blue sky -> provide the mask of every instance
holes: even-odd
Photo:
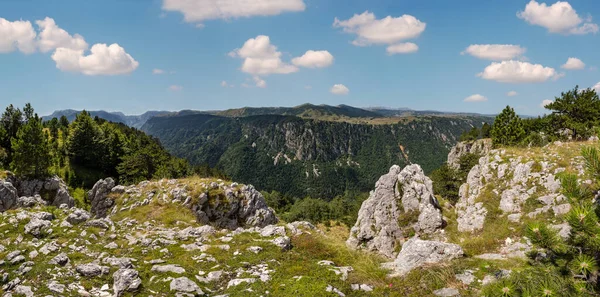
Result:
[[[100,109],[136,114],[149,110],[177,110],[186,109],[209,110],[251,106],[293,106],[308,102],[316,104],[345,104],[362,107],[379,106],[466,112],[497,113],[506,105],[512,105],[521,114],[537,115],[544,112],[541,103],[575,86],[592,87],[600,82],[600,43],[597,24],[600,20],[600,3],[596,0],[572,0],[562,3],[520,0],[485,1],[405,0],[258,0],[254,1],[230,0],[164,0],[44,1],[40,0],[12,1],[0,1],[0,105],[32,103],[40,114],[48,114],[57,109]],[[50,17],[54,23],[47,20],[40,26],[35,22]],[[390,46],[403,53],[387,53]],[[49,30],[44,36],[42,25]],[[389,23],[381,20],[389,16]],[[513,90],[516,96],[507,96]]]

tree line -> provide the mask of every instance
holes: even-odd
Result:
[[[28,179],[43,178],[55,174],[63,178],[70,186],[89,188],[99,179],[110,176],[115,178],[122,184],[134,183],[153,178],[177,178],[196,173],[206,176],[212,175],[223,176],[210,168],[199,167],[193,168],[183,159],[173,157],[164,149],[158,140],[138,130],[119,123],[114,123],[98,118],[94,118],[86,111],[80,112],[71,124],[65,116],[44,122],[35,112],[31,104],[26,104],[22,110],[10,104],[0,116],[0,168],[10,169],[14,174]]]

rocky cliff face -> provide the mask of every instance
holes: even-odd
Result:
[[[207,164],[212,167],[218,167],[234,180],[255,185],[260,190],[275,190],[298,197],[310,196],[332,198],[347,191],[369,191],[375,181],[393,164],[405,165],[418,162],[427,173],[446,161],[447,154],[462,132],[480,124],[482,119],[472,118],[422,117],[412,120],[399,120],[395,123],[376,125],[366,123],[355,123],[313,120],[290,116],[269,115],[232,118],[203,114],[151,118],[144,126],[142,130],[160,139],[167,149],[176,156],[185,158],[195,164]]]
[[[423,234],[432,233],[442,226],[442,215],[433,193],[431,180],[425,176],[420,166],[415,164],[407,166],[401,171],[399,166],[392,166],[388,174],[384,175],[379,179],[369,197],[362,205],[358,215],[358,219],[355,225],[351,230],[347,245],[351,247],[373,251],[389,258],[394,258],[397,254],[397,247],[402,241],[411,235],[406,230],[411,229],[412,233]],[[409,225],[404,227],[402,223]]]
[[[467,154],[471,154],[484,155],[490,152],[492,148],[492,139],[481,139],[473,141],[463,142],[457,143],[449,152],[447,160],[447,164],[453,168],[458,169],[460,166],[459,161],[461,157]]]

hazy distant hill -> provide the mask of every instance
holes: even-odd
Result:
[[[371,111],[346,105],[331,106],[329,105],[322,105],[304,104],[294,107],[261,107],[257,108],[247,107],[213,112],[213,114],[230,117],[240,117],[260,115],[284,115],[297,116],[305,118],[317,118],[335,116],[353,118],[368,118],[381,117],[384,115]]]
[[[109,112],[101,110],[99,111],[89,111],[92,117],[98,117],[112,122],[116,122],[125,124],[131,127],[137,128],[141,128],[147,121],[154,116],[171,113],[167,111],[148,111],[141,115],[126,115],[121,112]],[[76,117],[76,115],[82,111],[68,109],[66,110],[59,110],[52,113],[51,115],[43,117],[43,120],[50,120],[55,117],[59,118],[64,115],[69,121],[73,121]]]

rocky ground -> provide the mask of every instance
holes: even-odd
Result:
[[[315,226],[306,222],[281,222],[266,204],[261,194],[252,187],[214,179],[193,178],[174,180],[147,181],[133,186],[118,186],[110,179],[100,180],[89,193],[87,207],[77,208],[63,183],[55,178],[44,181],[22,182],[8,175],[0,184],[0,284],[4,296],[477,296],[481,286],[500,279],[527,264],[525,254],[532,246],[522,232],[524,224],[538,219],[551,223],[565,235],[569,233],[562,218],[570,206],[562,196],[557,174],[564,171],[576,173],[582,183],[588,182],[579,153],[579,147],[593,143],[556,143],[544,148],[486,150],[478,165],[473,168],[461,190],[461,197],[455,208],[433,192],[431,182],[418,165],[391,168],[388,174],[382,176],[359,212],[359,219],[350,230],[343,226]],[[457,159],[461,153],[454,151],[450,156]]]

